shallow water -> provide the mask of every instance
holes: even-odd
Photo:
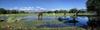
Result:
[[[23,19],[31,21],[36,20],[38,20],[38,17],[36,16],[27,16],[23,18]],[[41,19],[43,20],[57,20],[57,17],[50,16],[46,16]]]
[[[80,22],[76,23],[76,26],[80,26],[87,25],[88,19],[89,21],[88,17],[84,16],[80,16],[82,17],[77,17],[76,20]],[[25,19],[25,21],[31,21],[38,20],[38,17],[34,16],[27,16],[22,19]],[[49,20],[53,21],[51,20],[57,20],[58,17],[48,16],[45,17],[44,16],[42,20],[47,21],[51,21]],[[65,23],[65,24],[73,26],[73,23]],[[66,16],[66,18],[73,19],[69,17],[71,16]]]
[[[89,21],[88,17],[84,16],[80,16],[82,17],[77,17],[76,20],[80,22],[76,23],[76,26],[82,26],[87,25],[88,19]],[[38,26],[42,26],[53,27],[63,27],[70,26],[74,26],[74,24],[72,23],[65,23],[61,24],[42,24]],[[16,17],[18,18],[22,18],[22,20],[26,22],[28,24],[32,25],[32,21],[37,20],[38,20],[38,17],[36,16],[26,16],[24,17]],[[57,17],[58,18],[59,17],[49,16],[45,16],[45,18],[44,16],[42,20],[45,21],[50,21],[57,20],[58,21]],[[66,19],[71,20],[72,18],[70,16],[66,16]],[[4,17],[2,18],[6,18],[8,17]]]

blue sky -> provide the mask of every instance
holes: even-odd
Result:
[[[26,10],[27,9],[28,10],[41,8],[39,9],[69,9],[73,8],[84,9],[86,8],[86,5],[85,4],[86,0],[0,0],[0,8],[13,9],[21,9]]]

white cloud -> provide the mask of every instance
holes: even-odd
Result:
[[[47,11],[46,8],[43,8],[38,6],[36,7],[17,7],[9,8],[9,10],[20,10],[25,11],[29,11],[32,12],[30,11],[34,12],[32,11],[39,12]]]
[[[19,10],[30,11],[39,11],[37,12],[46,11],[52,11],[64,9],[62,10],[69,10],[65,8],[58,8],[48,9],[38,6],[35,7],[16,7],[10,8],[10,10],[14,10],[12,9]]]
[[[14,10],[12,9],[19,10],[33,10],[35,8],[33,7],[12,7],[14,8],[10,8],[10,10]]]
[[[38,6],[34,8],[34,10],[39,12],[46,11],[46,8],[43,8]]]
[[[35,8],[33,7],[21,7],[23,8],[19,8],[19,10],[33,10]]]
[[[38,10],[36,11],[45,10],[57,10],[64,9],[65,10],[67,8],[58,8],[48,9],[38,6],[34,7],[14,7],[9,9],[12,10],[14,9],[17,10],[15,9],[20,10]]]
[[[42,8],[38,6],[36,7],[35,8],[39,9],[37,8]]]
[[[40,10],[44,10],[46,9],[38,6],[34,9]]]

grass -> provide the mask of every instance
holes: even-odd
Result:
[[[22,21],[19,22],[7,23],[6,24],[4,23],[1,24],[2,28],[1,26],[2,30],[8,28],[6,29],[13,30],[73,30],[74,27],[69,27],[57,28],[49,28],[47,27],[37,28],[35,25],[45,24],[45,22],[40,20],[41,21],[37,20],[39,21],[33,21],[32,24],[29,24]],[[77,26],[77,30],[83,30],[85,29],[79,28]],[[57,24],[57,22],[48,22],[51,23]],[[5,25],[4,26],[4,24],[5,24]]]
[[[10,30],[74,30],[72,28],[74,27],[69,27],[57,28],[50,28],[46,27],[42,28],[36,28],[36,25],[45,24],[61,24],[63,23],[56,20],[49,21],[37,20],[29,22],[27,22],[23,21],[20,17],[29,16],[37,16],[37,14],[1,14],[0,16],[8,16],[10,18],[6,19],[9,21],[5,22],[0,22],[0,30],[5,30],[3,29]],[[53,14],[46,14],[46,13],[42,16],[56,16],[54,17],[59,16],[63,16],[63,13],[55,14],[51,13]],[[83,30],[85,29],[81,28],[77,27],[77,30]],[[69,14],[66,16],[74,14],[72,13],[73,14]],[[16,22],[15,23],[16,20],[20,20]]]

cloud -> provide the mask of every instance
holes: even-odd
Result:
[[[64,9],[62,10],[69,10],[65,8],[58,8],[48,9],[38,6],[35,7],[14,7],[9,9],[12,10],[17,10],[28,11],[34,11],[38,12],[45,11],[52,11]]]
[[[46,10],[46,9],[38,6],[34,9],[41,10]]]
[[[45,10],[45,8],[39,7],[15,7],[11,9],[15,9],[24,10],[31,10],[35,9],[40,10]]]
[[[21,7],[23,8],[19,8],[19,10],[33,10],[35,8],[33,7]]]
[[[17,7],[9,8],[9,10],[16,10],[23,11],[34,12],[39,12],[48,11],[46,10],[48,9],[44,8],[38,6],[36,7]]]
[[[35,8],[33,7],[12,7],[14,8],[10,8],[10,10],[33,10]]]
[[[41,12],[42,11],[46,11],[46,8],[43,8],[39,6],[38,6],[33,9],[36,11]]]

